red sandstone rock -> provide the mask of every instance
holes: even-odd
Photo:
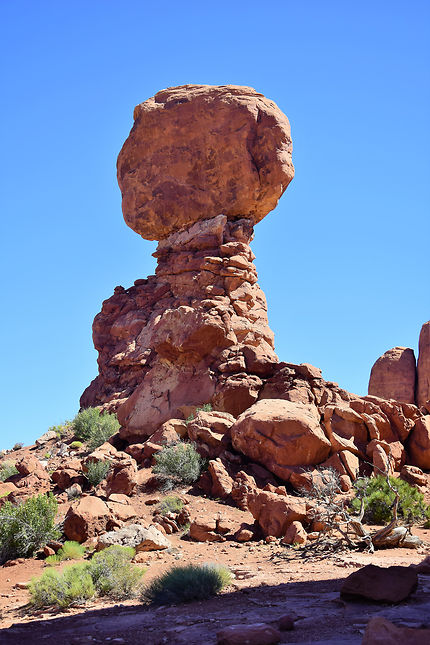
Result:
[[[430,629],[420,629],[394,625],[393,623],[381,616],[377,616],[370,619],[366,627],[361,645],[398,645],[402,643],[406,645],[427,645],[430,641]]]
[[[416,372],[416,361],[413,349],[402,347],[396,347],[385,352],[375,363],[372,368],[368,388],[368,394],[372,395],[385,399],[393,399],[414,404],[415,400]]]
[[[84,497],[76,503],[71,505],[66,515],[64,523],[64,533],[69,540],[77,541],[81,543],[85,541],[89,538],[98,535],[106,530],[110,517],[110,513],[106,504],[100,499],[96,497]]]
[[[222,463],[220,459],[219,459],[209,461],[208,470],[212,480],[211,495],[215,498],[226,499],[231,493],[233,485],[233,480]]]
[[[249,493],[247,499],[247,505],[249,510],[263,531],[264,535],[268,535],[278,537],[284,536],[288,527],[292,522],[297,520],[301,521],[306,519],[307,515],[307,511],[305,502],[296,497],[280,495],[268,492],[260,492],[256,490]]]
[[[294,521],[289,525],[284,536],[280,543],[289,545],[294,544],[304,544],[307,540],[307,536],[302,524],[298,521]]]
[[[234,448],[261,463],[278,476],[287,479],[290,475],[292,466],[313,464],[322,462],[328,455],[330,450],[330,444],[320,427],[318,410],[312,406],[281,400],[272,399],[259,401],[239,417],[231,429],[232,441]]]
[[[45,468],[37,458],[31,455],[29,455],[24,458],[15,464],[16,468],[20,474],[25,477],[31,475],[35,476],[39,479],[49,479],[49,475]]]
[[[408,449],[415,465],[425,470],[430,469],[430,414],[417,420],[414,428],[411,434]]]
[[[244,510],[248,510],[247,499],[249,493],[257,488],[256,483],[254,478],[243,471],[239,471],[239,472],[236,476],[232,485],[231,495],[236,504],[240,509]]]
[[[118,181],[122,192],[124,217],[128,225],[145,238],[160,240],[175,231],[186,228],[204,216],[211,217],[223,213],[232,218],[247,214],[257,223],[273,208],[295,174],[291,159],[292,145],[288,120],[275,104],[251,88],[236,86],[185,85],[160,91],[153,97],[136,107],[134,111],[134,126],[118,157]]]
[[[348,598],[364,598],[380,602],[390,602],[394,603],[404,601],[416,588],[418,583],[417,572],[411,568],[399,566],[392,566],[385,568],[370,564],[350,574],[342,584],[341,592],[341,596]]]
[[[426,486],[427,482],[427,477],[420,468],[413,466],[408,465],[404,465],[402,469],[400,474],[400,478],[412,485],[420,487],[422,486]]]
[[[196,520],[191,522],[189,534],[191,539],[202,542],[221,542],[226,541],[224,537],[216,532],[216,520],[210,521]]]
[[[280,642],[281,636],[280,632],[276,628],[264,623],[258,623],[254,624],[247,624],[231,625],[221,630],[217,634],[217,645],[273,645]]]
[[[424,406],[430,399],[430,320],[422,326],[419,339],[419,352],[417,366],[417,386],[416,401],[418,406]]]

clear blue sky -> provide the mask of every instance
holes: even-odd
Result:
[[[429,180],[430,162],[429,3],[425,0],[394,1],[242,0],[215,3],[132,0],[76,0],[69,2],[34,0],[0,0],[0,37],[3,97],[0,105],[2,241],[1,266],[2,407],[0,449],[19,441],[30,443],[46,429],[77,413],[79,396],[98,371],[91,336],[91,321],[116,284],[126,286],[154,272],[153,243],[144,241],[123,223],[115,169],[116,157],[132,125],[133,107],[163,88],[186,83],[251,85],[275,101],[291,120],[296,176],[276,209],[257,228],[253,245],[261,285],[266,292],[278,356],[287,362],[309,362],[322,368],[324,377],[360,394],[366,393],[369,370],[380,353],[397,344],[416,348],[421,324],[429,319]]]

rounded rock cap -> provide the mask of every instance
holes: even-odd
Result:
[[[230,219],[246,217],[257,223],[275,208],[279,199],[294,176],[292,160],[292,145],[289,121],[275,103],[249,87],[236,86],[184,85],[163,90],[134,109],[134,125],[118,157],[118,180],[122,195],[122,208],[126,223],[145,239],[159,240],[200,220],[223,214]]]

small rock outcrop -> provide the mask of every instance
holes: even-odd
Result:
[[[369,395],[375,396],[385,399],[393,399],[407,403],[415,404],[416,372],[416,361],[413,349],[402,347],[396,347],[384,353],[375,363],[372,368],[369,382],[368,391]]]

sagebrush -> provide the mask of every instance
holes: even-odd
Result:
[[[201,458],[193,444],[180,441],[163,447],[160,452],[154,455],[155,464],[153,468],[153,472],[161,476],[164,480],[163,488],[170,489],[182,484],[192,484],[198,479],[205,464],[204,460]]]
[[[138,593],[140,582],[145,570],[130,563],[135,553],[133,548],[114,545],[94,555],[89,562],[74,564],[64,568],[62,572],[51,569],[47,569],[41,577],[32,580],[29,587],[31,598],[31,602],[35,607],[52,606],[63,608],[80,603],[95,596],[108,596],[114,599],[119,600],[133,597]]]
[[[62,547],[58,551],[55,555],[49,556],[44,560],[48,564],[55,564],[65,560],[69,560],[80,559],[84,557],[86,548],[77,542],[73,541],[66,541]]]
[[[180,497],[173,495],[168,495],[162,500],[158,506],[159,512],[163,515],[170,513],[179,513],[182,509],[184,505]]]
[[[10,461],[4,461],[0,468],[0,481],[4,482],[5,481],[10,477],[18,473],[18,470],[17,470],[14,462]]]
[[[94,450],[105,442],[114,434],[119,430],[120,425],[115,415],[108,413],[101,414],[99,408],[87,408],[77,414],[72,423],[73,432],[77,440],[84,441],[90,450]]]
[[[141,596],[142,602],[163,605],[174,604],[196,600],[204,600],[216,594],[231,582],[232,577],[230,572],[225,566],[213,564],[197,565],[173,566],[170,570],[153,580],[148,586],[144,588]]]
[[[92,487],[98,486],[105,478],[110,468],[110,462],[106,461],[99,460],[90,462],[86,466],[86,471],[85,475],[89,482]]]
[[[36,550],[46,545],[49,540],[58,538],[60,534],[56,529],[54,523],[58,503],[52,494],[48,493],[31,497],[16,506],[7,500],[0,510],[0,565],[9,559],[32,556]]]

